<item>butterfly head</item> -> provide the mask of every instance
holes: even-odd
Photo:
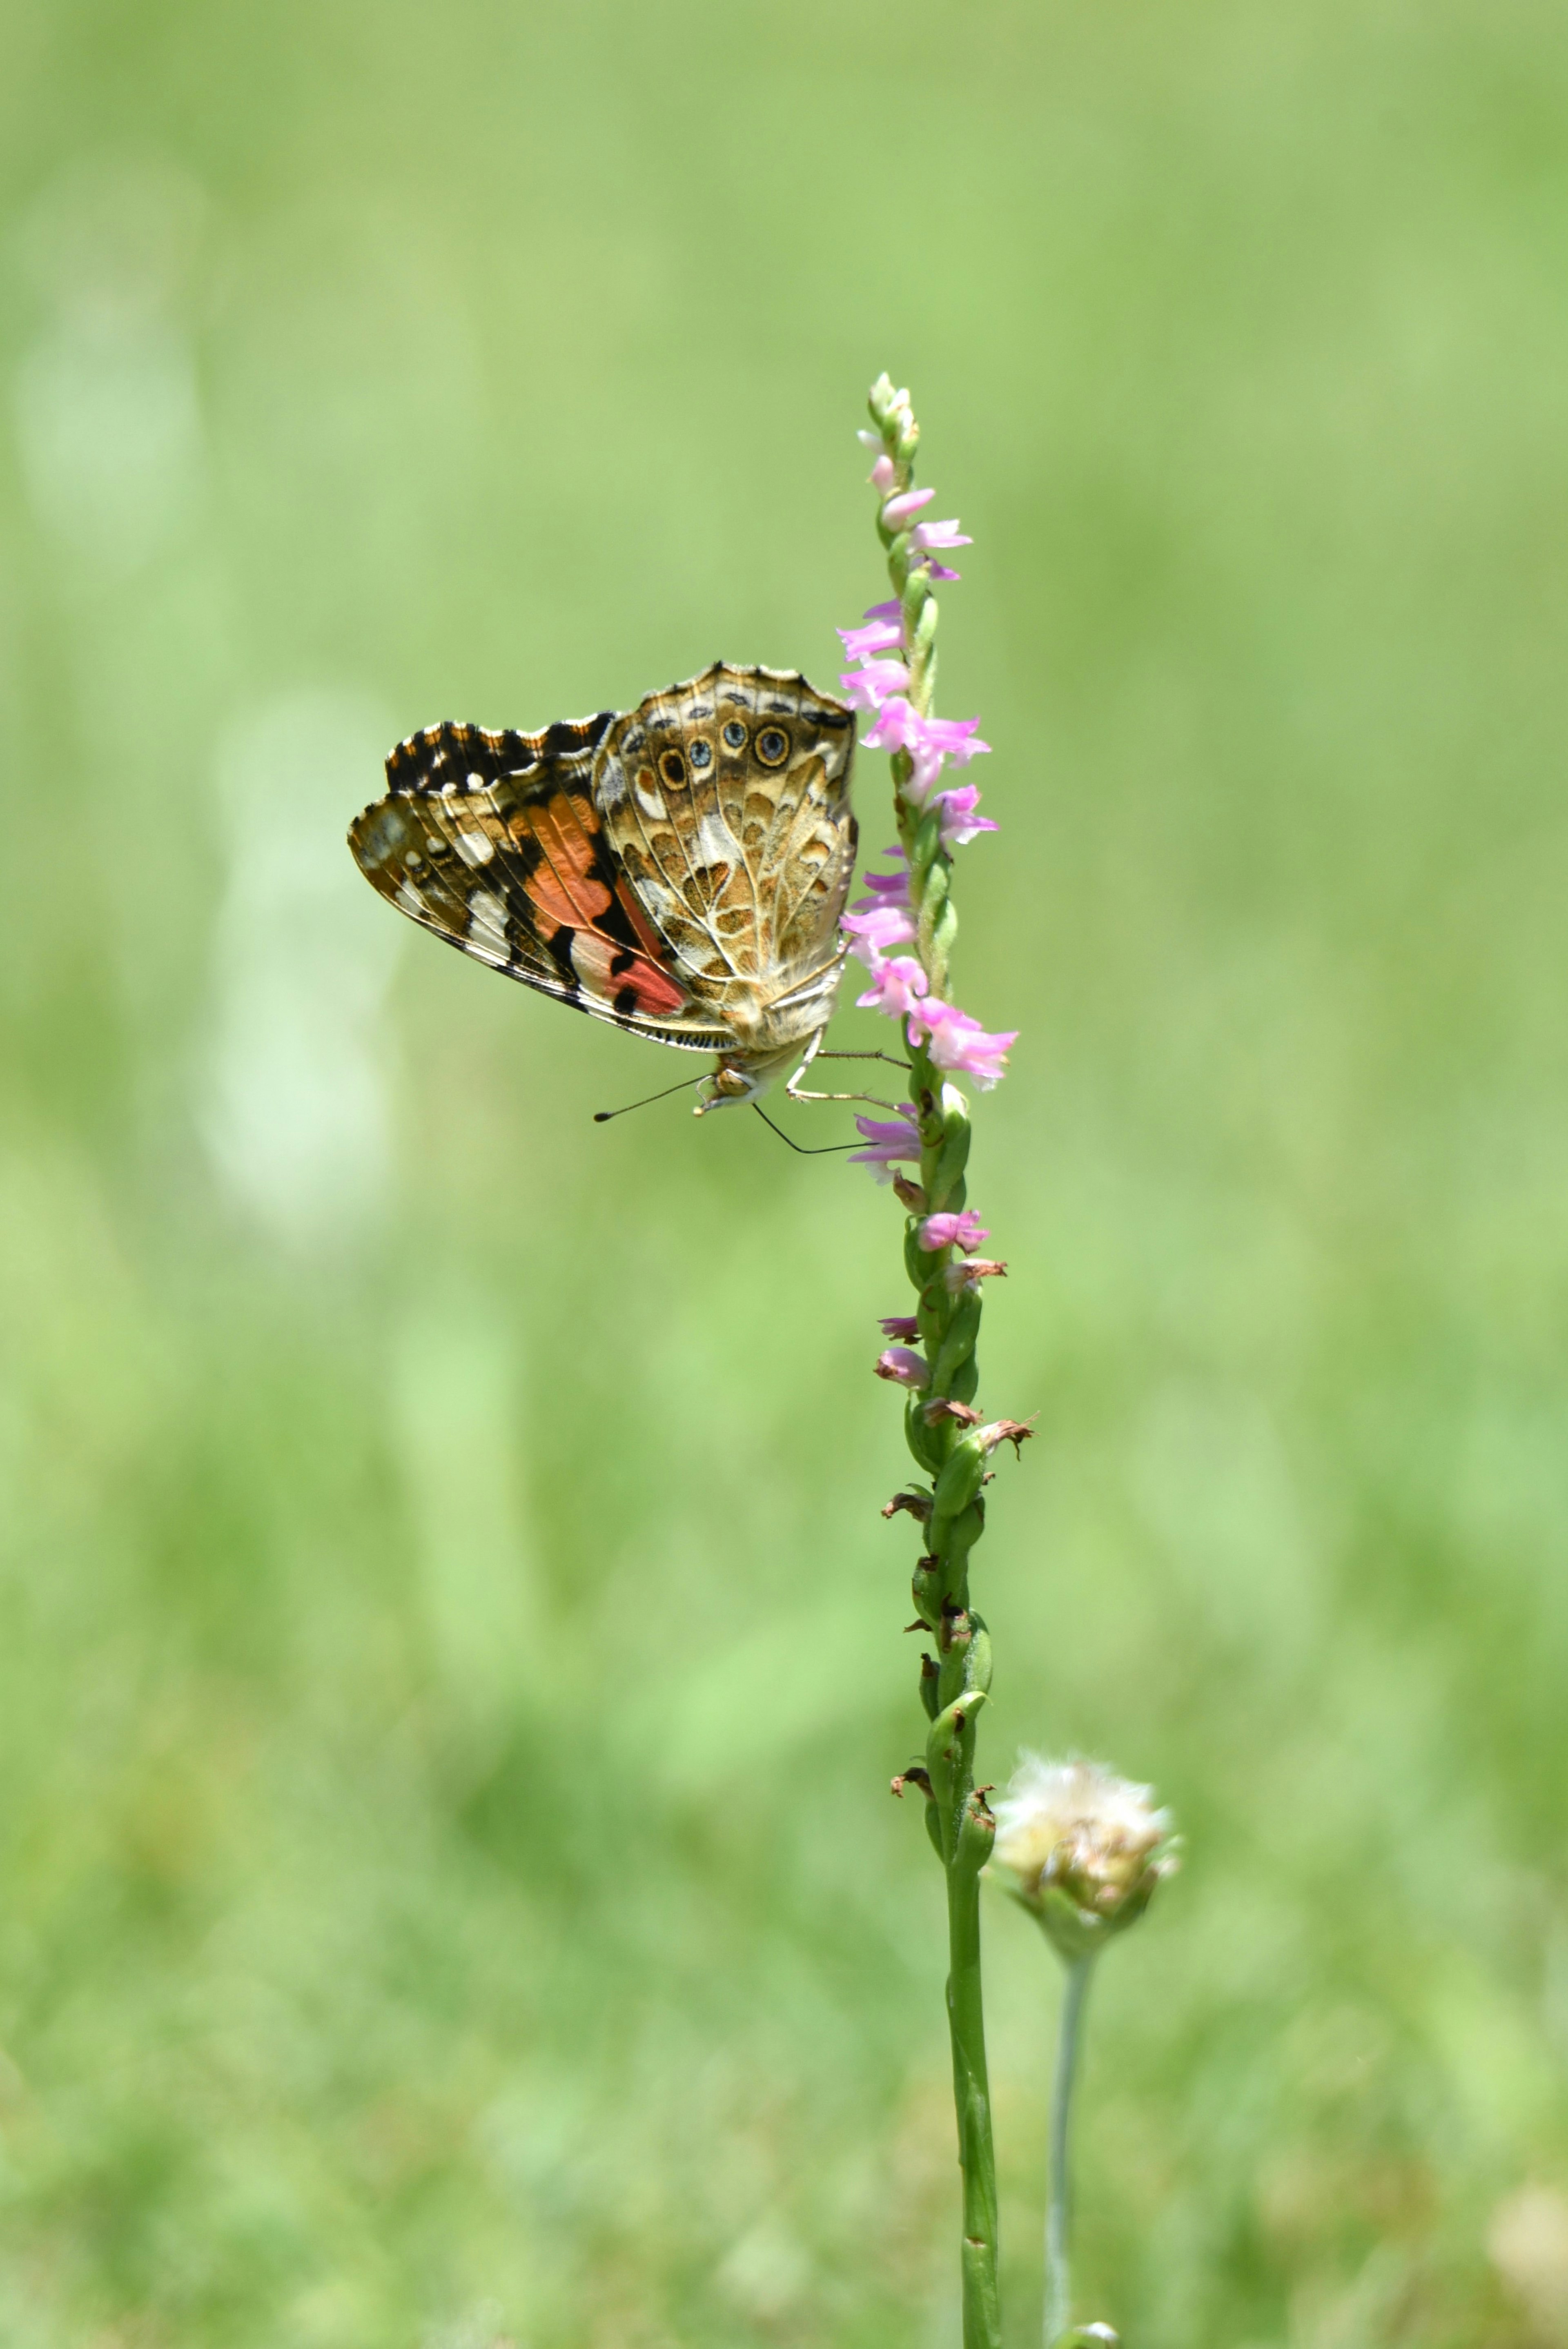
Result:
[[[697,1102],[694,1113],[699,1116],[726,1106],[743,1106],[758,1099],[773,1084],[805,1057],[798,1041],[781,1050],[737,1051],[721,1055],[706,1092]]]

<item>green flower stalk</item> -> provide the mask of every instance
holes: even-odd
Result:
[[[1075,1760],[1054,1764],[1026,1754],[996,1807],[993,1873],[1041,1927],[1066,1968],[1052,2101],[1046,2226],[1044,2349],[1065,2349],[1065,2344],[1116,2341],[1106,2325],[1072,2329],[1070,2262],[1071,2122],[1086,2000],[1096,1960],[1112,1939],[1144,1914],[1158,1883],[1178,1866],[1168,1812],[1153,1807],[1150,1788],[1134,1785],[1096,1764]]]
[[[947,1876],[950,1958],[947,1992],[962,2185],[961,2265],[964,2349],[1000,2349],[996,2187],[981,1992],[979,1878],[992,1849],[995,1824],[975,1775],[976,1726],[992,1685],[991,1640],[970,1599],[970,1557],[982,1531],[990,1456],[1004,1440],[1019,1445],[1030,1429],[1011,1420],[984,1421],[975,1406],[983,1282],[1007,1268],[976,1252],[988,1235],[966,1200],[971,1110],[952,1077],[968,1073],[984,1090],[999,1081],[1014,1032],[990,1034],[950,1000],[950,970],[958,926],[951,883],[953,849],[995,825],[977,815],[973,786],[939,788],[944,768],[985,751],[975,720],[946,721],[935,717],[937,605],[932,583],[959,576],[935,556],[967,542],[954,523],[919,519],[934,492],[912,487],[919,431],[908,398],[883,376],[869,395],[877,524],[896,595],[867,612],[863,627],[842,632],[846,652],[861,664],[841,680],[852,703],[876,714],[864,742],[890,751],[898,842],[891,872],[867,875],[867,895],[844,919],[845,935],[873,981],[859,1001],[899,1020],[910,1066],[910,1099],[890,1123],[862,1117],[863,1161],[894,1178],[906,1217],[903,1254],[915,1311],[882,1322],[890,1344],[876,1364],[878,1374],[906,1389],[905,1434],[921,1480],[894,1498],[884,1514],[908,1513],[922,1529],[923,1547],[913,1574],[914,1608],[932,1643],[922,1658],[919,1693],[930,1724],[923,1757],[893,1782],[922,1791],[929,1836]]]

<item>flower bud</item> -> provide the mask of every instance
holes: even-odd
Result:
[[[1177,1867],[1169,1812],[1153,1807],[1151,1789],[1123,1779],[1101,1764],[1076,1759],[1056,1763],[1026,1754],[996,1806],[997,1829],[992,1865],[1001,1883],[1034,1916],[1062,1957],[1069,1962],[1095,1954],[1109,1938],[1142,1915],[1160,1878]]]

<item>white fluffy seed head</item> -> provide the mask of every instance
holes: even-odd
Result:
[[[1054,1762],[1026,1753],[994,1809],[997,1824],[992,1865],[1001,1882],[1034,1915],[1064,1958],[1089,1955],[1144,1911],[1160,1878],[1177,1867],[1169,1811],[1154,1806],[1151,1788],[1128,1782],[1100,1764],[1076,1759]]]

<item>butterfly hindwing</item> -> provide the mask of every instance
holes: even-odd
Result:
[[[742,1043],[758,1047],[806,1038],[826,1023],[842,965],[836,929],[853,869],[857,834],[848,800],[855,734],[852,712],[794,673],[717,664],[687,683],[648,697],[633,713],[610,722],[595,754],[593,791],[610,850],[672,958],[672,971]]]
[[[700,1050],[722,1050],[729,1032],[670,966],[670,957],[608,846],[590,788],[594,755],[615,713],[556,724],[534,736],[446,724],[408,739],[387,760],[389,793],[357,818],[348,836],[356,860],[378,891],[423,926],[483,963],[591,1014],[665,1041]]]

